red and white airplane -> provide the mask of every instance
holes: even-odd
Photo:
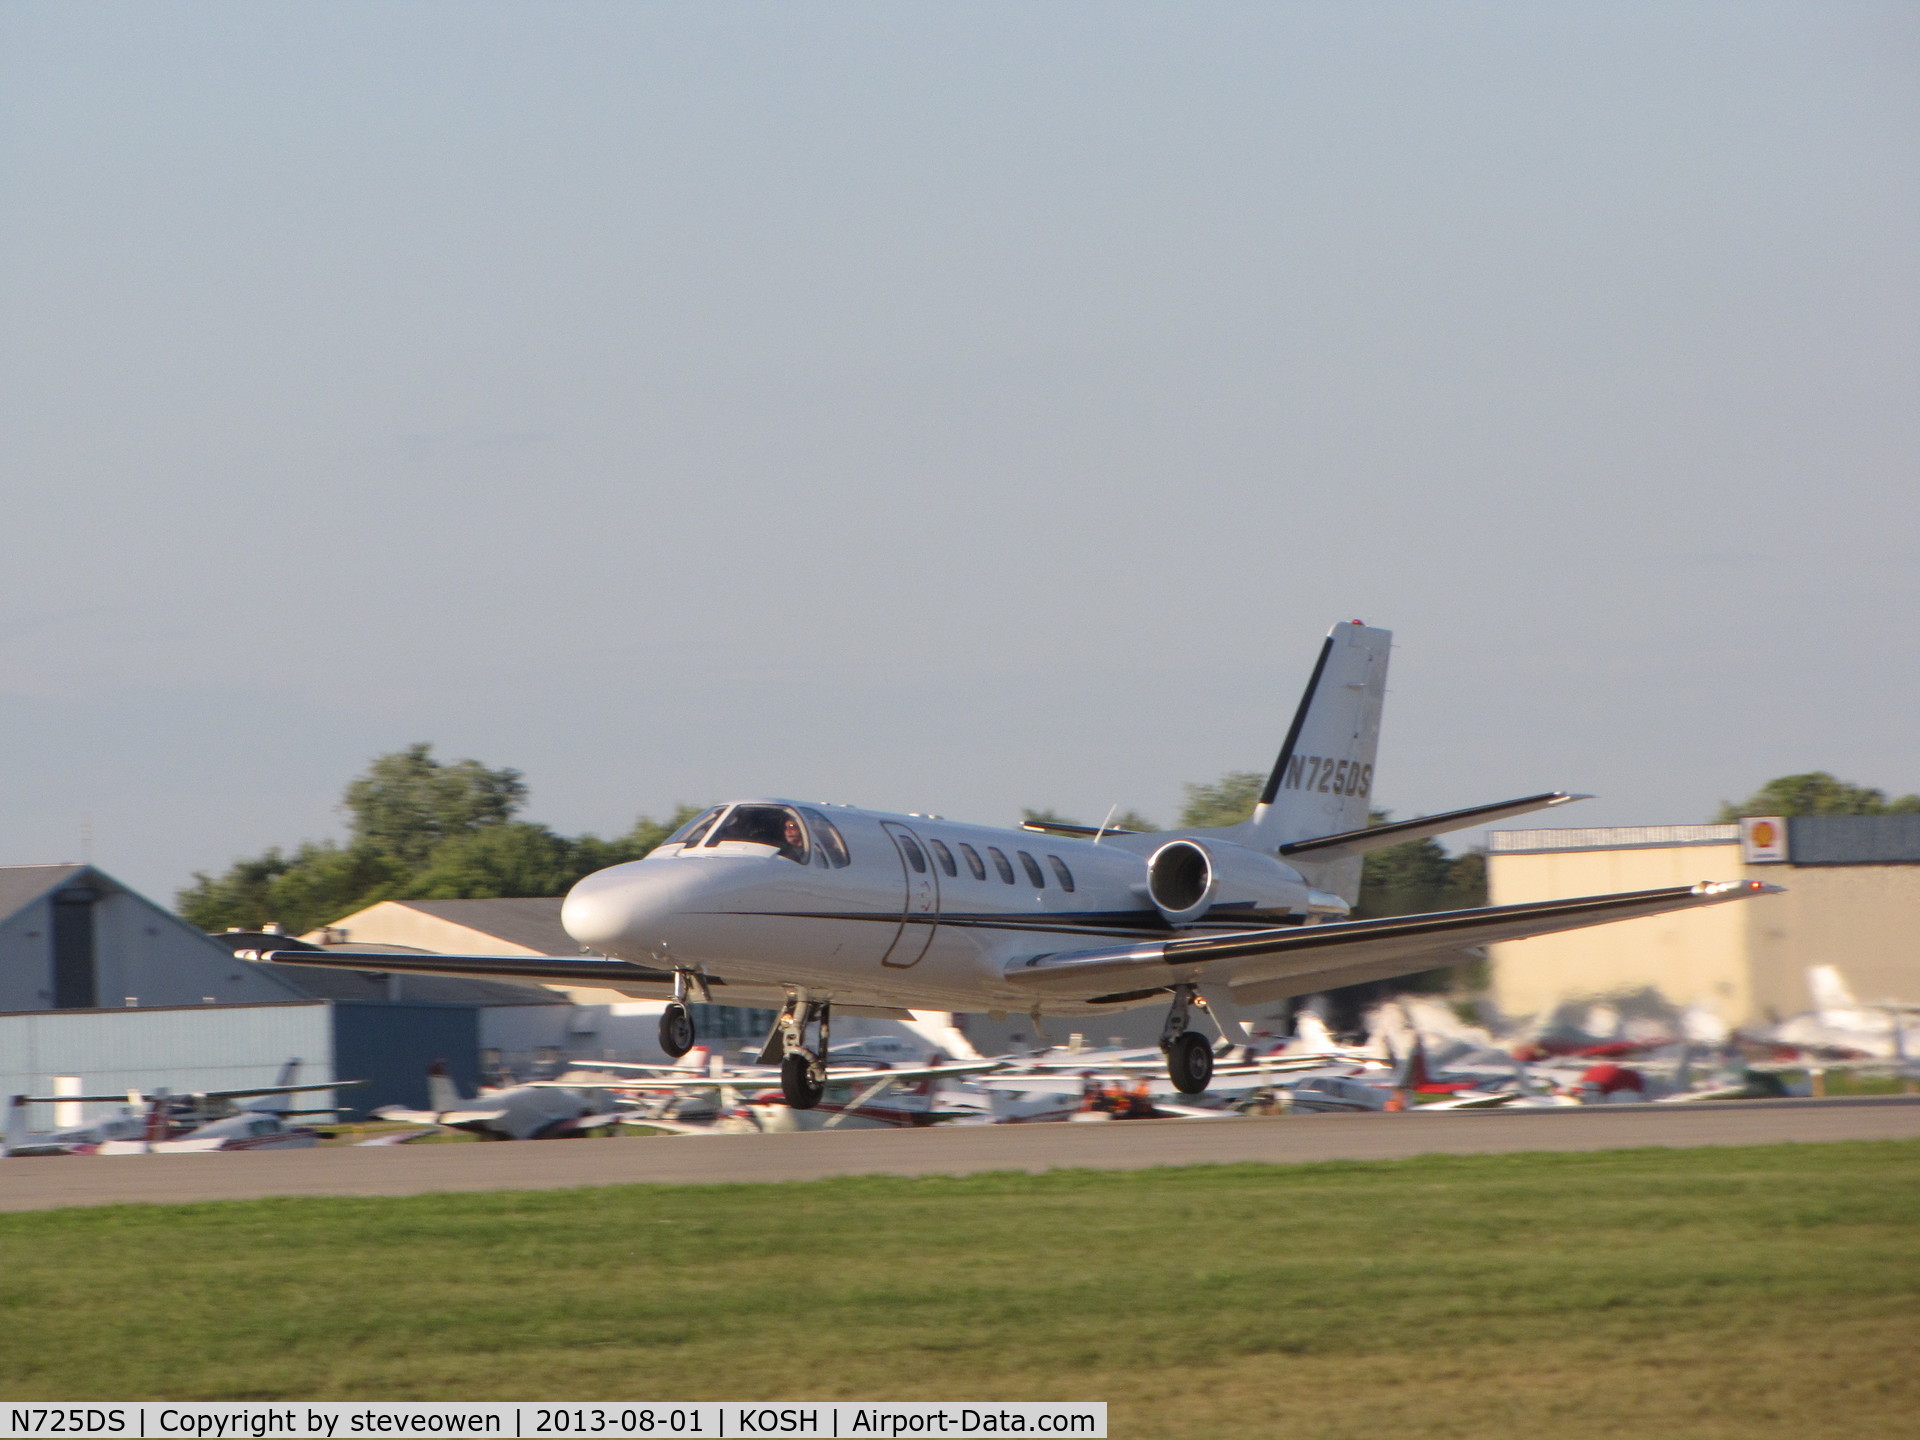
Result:
[[[644,858],[586,876],[565,898],[562,924],[583,947],[604,959],[260,951],[255,958],[295,964],[453,974],[602,987],[637,996],[670,996],[660,1033],[668,1054],[684,1054],[695,1042],[687,998],[780,1008],[761,1060],[781,1065],[782,1091],[794,1109],[812,1109],[824,1095],[832,1008],[898,1014],[909,1008],[1029,1015],[1033,1021],[1165,1004],[1161,1049],[1177,1089],[1197,1095],[1211,1080],[1215,1045],[1193,1025],[1200,1011],[1231,1044],[1248,1044],[1237,1008],[1458,963],[1481,945],[1744,898],[1776,889],[1756,882],[1714,883],[1402,917],[1351,920],[1364,852],[1584,799],[1558,791],[1399,822],[1368,826],[1391,634],[1356,621],[1330,630],[1251,819],[1235,825],[1144,834],[1048,823],[1007,830],[905,814],[769,798],[737,801],[707,810]]]

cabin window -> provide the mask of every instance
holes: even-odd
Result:
[[[957,864],[951,851],[939,838],[930,838],[928,843],[945,874],[950,877],[957,877]]]
[[[895,838],[911,867],[915,873],[923,874],[927,873],[928,865],[925,855],[913,838],[903,833],[895,832]]]
[[[705,842],[708,847],[728,841],[767,845],[783,857],[803,865],[810,859],[810,848],[806,828],[798,813],[783,806],[742,804],[734,806]]]
[[[1045,889],[1044,875],[1038,863],[1030,853],[1019,850],[1018,855],[1021,862],[1031,883],[1038,889]]]
[[[690,820],[673,833],[663,844],[682,843],[691,846],[697,844],[725,808],[716,806]]]
[[[1047,858],[1063,890],[1068,893],[1075,892],[1075,880],[1070,870],[1064,861],[1057,855],[1049,854]]]
[[[1015,878],[1012,866],[1006,855],[999,848],[989,846],[988,851],[1003,882],[1009,884],[1015,883]]]
[[[815,842],[835,868],[844,868],[850,864],[850,852],[841,834],[829,819],[815,809],[803,808],[801,812],[811,826]]]
[[[969,869],[976,880],[983,880],[987,877],[984,863],[978,852],[970,845],[964,842],[960,842],[959,847],[967,862]]]

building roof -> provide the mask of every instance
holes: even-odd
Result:
[[[1494,854],[1574,850],[1660,847],[1738,843],[1740,831],[1738,824],[1686,824],[1674,825],[1496,830],[1489,833],[1489,851]]]
[[[1900,813],[1877,815],[1820,815],[1789,818],[1787,856],[1790,864],[1920,864],[1920,814]]]
[[[485,936],[526,953],[553,956],[571,956],[583,953],[582,948],[565,930],[560,921],[561,897],[527,897],[435,900],[416,899],[388,901],[341,920],[335,928],[346,932],[344,948],[356,948],[356,930],[374,929],[375,911],[395,906]],[[336,943],[317,930],[307,937],[323,944]]]
[[[1787,817],[1787,863],[1794,865],[1920,864],[1920,813],[1897,813],[1876,815],[1822,815]],[[1570,851],[1736,844],[1741,840],[1741,826],[1737,823],[1624,827],[1548,828],[1491,831],[1488,850],[1495,855]]]
[[[77,863],[0,866],[0,919],[6,918],[77,876],[85,874],[111,885],[88,865]]]

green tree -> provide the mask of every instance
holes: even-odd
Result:
[[[342,805],[351,822],[348,843],[309,842],[290,855],[276,847],[257,857],[241,859],[218,877],[201,872],[176,896],[176,909],[187,921],[205,930],[260,927],[275,921],[294,934],[324,925],[380,900],[560,895],[587,873],[645,855],[697,810],[683,806],[664,823],[642,815],[625,835],[608,840],[592,835],[564,837],[541,825],[512,820],[527,792],[518,770],[489,768],[472,759],[446,763],[435,760],[426,744],[376,758],[346,789]]]
[[[1720,823],[1729,823],[1745,816],[1867,815],[1920,812],[1920,795],[1910,794],[1890,800],[1884,791],[1843,781],[1828,772],[1820,771],[1779,777],[1769,781],[1742,803],[1723,802],[1715,819]]]
[[[411,867],[421,865],[441,841],[507,823],[524,802],[527,792],[520,772],[510,768],[492,770],[471,759],[445,763],[432,758],[430,744],[420,743],[378,758],[344,791],[343,808],[349,813],[353,843],[392,857]]]
[[[1186,786],[1186,802],[1181,812],[1176,828],[1220,827],[1236,824],[1251,817],[1268,776],[1257,772],[1233,771],[1225,774],[1210,784],[1190,784]]]

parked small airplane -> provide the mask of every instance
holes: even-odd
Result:
[[[1232,1045],[1250,1044],[1236,1008],[1461,962],[1488,944],[1766,894],[1777,888],[1757,882],[1710,883],[1411,916],[1351,920],[1365,852],[1584,799],[1558,791],[1377,826],[1368,824],[1391,635],[1356,621],[1330,630],[1251,819],[1238,824],[1142,834],[1044,821],[1009,830],[839,806],[756,798],[713,807],[682,827],[646,857],[586,876],[566,896],[561,919],[570,936],[607,959],[241,951],[276,963],[484,976],[672,996],[660,1023],[666,1053],[683,1055],[696,1041],[688,998],[781,1007],[760,1058],[781,1067],[782,1088],[791,1109],[816,1107],[826,1092],[832,1007],[1027,1013],[1040,1034],[1043,1018],[1166,1004],[1161,1046],[1174,1085],[1188,1095],[1205,1091],[1213,1073],[1214,1045],[1193,1023],[1203,1013]]]
[[[718,1096],[726,1114],[743,1114],[760,1130],[918,1127],[955,1119],[990,1116],[991,1104],[983,1094],[956,1094],[951,1084],[1003,1068],[1003,1061],[986,1059],[967,1061],[938,1061],[914,1067],[869,1062],[856,1069],[836,1069],[817,1106],[793,1108],[778,1090],[782,1073],[763,1066],[729,1070],[716,1061],[706,1073],[678,1073],[653,1066],[599,1060],[581,1068],[643,1072],[606,1081],[606,1087],[622,1092],[676,1098],[704,1092]],[[677,1119],[664,1104],[629,1118],[645,1125]]]
[[[106,1155],[194,1153],[315,1147],[323,1134],[308,1127],[289,1124],[282,1114],[268,1110],[250,1109],[191,1127],[176,1135],[172,1120],[173,1108],[167,1095],[159,1091],[149,1104],[146,1133],[140,1139],[115,1139],[102,1142],[92,1153]]]
[[[444,1066],[436,1063],[428,1072],[429,1109],[420,1110],[394,1105],[372,1111],[374,1118],[466,1131],[487,1140],[517,1140],[578,1138],[628,1117],[626,1111],[598,1112],[585,1096],[572,1088],[545,1084],[531,1084],[484,1091],[476,1098],[463,1098]]]
[[[264,1143],[267,1135],[283,1131],[290,1136],[297,1128],[279,1123],[289,1114],[284,1097],[347,1088],[367,1083],[361,1080],[291,1084],[302,1062],[297,1058],[286,1062],[275,1085],[171,1095],[162,1089],[149,1098],[137,1089],[118,1094],[11,1097],[0,1142],[0,1156],[139,1153],[157,1142],[172,1144],[190,1138],[240,1139],[251,1136]],[[36,1133],[29,1130],[27,1106],[34,1104],[118,1103],[123,1106],[118,1113],[78,1126]],[[213,1132],[210,1125],[270,1117],[278,1128],[252,1130],[244,1123]],[[262,1148],[260,1143],[244,1145],[196,1145],[191,1149]],[[189,1121],[185,1133],[176,1138],[173,1132],[182,1117]],[[112,1149],[108,1146],[142,1147],[137,1149]]]

